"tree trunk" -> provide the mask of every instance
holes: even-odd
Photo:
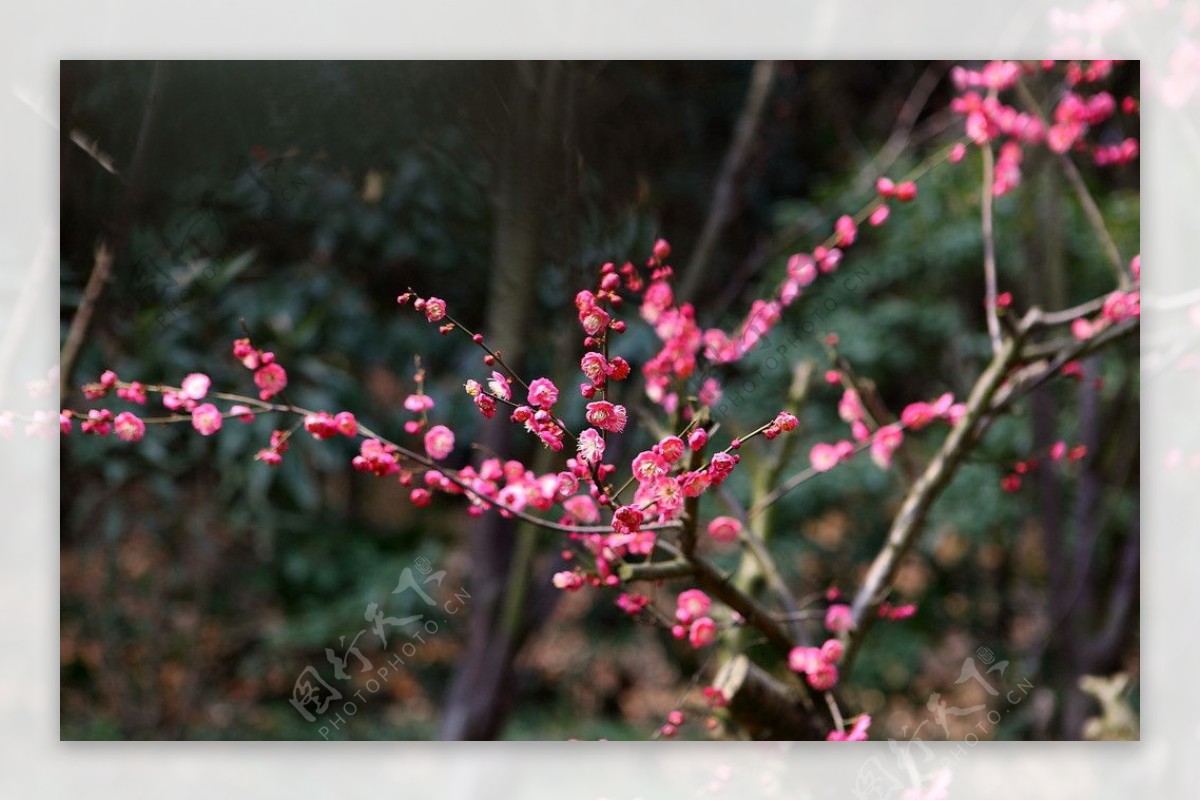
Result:
[[[514,370],[520,370],[537,298],[533,288],[539,263],[544,191],[550,161],[561,65],[554,63],[523,63],[515,66],[506,105],[512,113],[507,125],[495,205],[494,259],[487,318],[483,333]],[[517,547],[523,538],[513,520],[490,514],[479,517],[468,530],[473,604],[466,652],[457,667],[446,700],[439,737],[448,740],[495,740],[504,722],[512,696],[512,662],[525,635],[528,604],[523,603],[532,553],[531,547]],[[488,452],[509,453],[511,427],[498,422],[485,427],[480,443]]]

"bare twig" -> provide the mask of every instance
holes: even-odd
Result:
[[[985,304],[988,330],[994,354],[999,352],[1002,346],[1002,342],[997,305],[997,282],[993,212],[994,156],[990,144],[986,144],[981,148],[983,165],[983,176],[981,192],[981,223],[984,254]]]
[[[764,496],[749,512],[749,517],[753,518],[777,502],[785,495],[802,484],[818,475],[822,472],[810,466],[787,479],[774,490]],[[871,444],[871,439],[855,443],[853,453],[856,454],[869,448]]]
[[[127,179],[115,170],[110,159],[98,150],[98,146],[77,132],[72,132],[71,140],[106,170],[120,178],[126,189],[113,230],[113,241],[111,247],[103,242],[98,249],[82,302],[71,324],[60,355],[60,397],[65,401],[71,377],[71,369],[80,349],[96,307],[111,273],[114,252],[122,250],[129,227],[130,217],[139,194],[147,149],[147,144],[157,108],[156,98],[160,95],[164,79],[163,62],[156,62],[153,68],[146,102],[130,162],[130,171]]]
[[[1084,341],[1068,341],[1048,356],[1015,372],[996,394],[988,414],[992,418],[1005,411],[1016,401],[1055,376],[1065,364],[1084,357],[1138,330],[1141,322],[1136,318],[1108,327]],[[1022,357],[1027,357],[1029,353],[1023,352]]]
[[[632,564],[628,563],[620,565],[617,572],[622,581],[655,581],[663,579],[688,577],[694,574],[694,568],[686,559],[673,559],[665,562]]]
[[[1029,311],[1032,315],[1029,323],[1031,327],[1050,327],[1068,324],[1081,317],[1088,316],[1102,310],[1105,297],[1098,297],[1068,309],[1052,312],[1045,312],[1035,307]]]
[[[1077,167],[1070,157],[1064,153],[1058,157],[1068,180],[1076,194],[1088,220],[1097,234],[1101,245],[1112,266],[1120,288],[1127,289],[1130,283],[1130,277],[1123,259],[1109,231],[1098,206],[1087,187]]]
[[[861,170],[853,183],[855,195],[868,190],[876,178],[882,176],[911,143],[916,122],[932,94],[949,69],[945,63],[931,63],[920,75],[902,106],[892,131],[884,144],[872,159]]]
[[[69,140],[76,145],[105,171],[116,177],[123,183],[127,183],[127,179],[116,168],[112,157],[101,149],[98,141],[89,137],[80,130],[72,130],[69,136]]]
[[[1113,268],[1120,288],[1127,289],[1130,283],[1130,277],[1123,259],[1097,205],[1076,165],[1067,153],[1061,153],[1058,160],[1069,183],[1074,191],[1088,221],[1099,239],[1101,246]],[[1030,113],[1034,114],[1044,126],[1049,127],[1049,123],[1040,106],[1023,80],[1017,80],[1016,89],[1022,103]]]
[[[79,306],[71,322],[60,356],[60,400],[65,401],[71,384],[70,379],[74,362],[78,355],[97,303],[110,276],[113,262],[113,253],[103,241],[97,248],[92,269]]]
[[[687,266],[677,291],[678,296],[682,301],[692,298],[698,289],[703,275],[712,257],[721,233],[733,214],[736,198],[737,183],[749,159],[776,73],[776,64],[771,61],[760,61],[755,64],[745,102],[735,127],[733,139],[727,152],[714,188],[712,202],[693,255]]]

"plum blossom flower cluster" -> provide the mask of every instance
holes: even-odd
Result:
[[[931,403],[919,401],[910,404],[903,409],[897,422],[879,425],[868,412],[858,390],[853,387],[846,387],[838,404],[838,416],[850,426],[851,439],[842,439],[832,443],[818,442],[809,450],[809,458],[813,471],[826,472],[868,447],[873,462],[882,469],[890,469],[893,455],[904,441],[904,431],[915,432],[938,420],[944,420],[952,426],[956,425],[966,411],[965,404],[955,402],[953,393],[945,393]],[[841,383],[841,374],[832,370],[826,378],[833,383]]]
[[[731,333],[715,327],[703,329],[697,324],[695,307],[689,303],[677,303],[671,283],[673,271],[665,262],[670,253],[670,245],[662,239],[658,241],[647,264],[651,271],[639,311],[642,319],[651,325],[662,343],[661,350],[643,366],[647,397],[670,414],[678,409],[682,385],[695,373],[701,356],[716,365],[735,363],[753,350],[782,318],[783,314],[822,276],[836,272],[843,261],[846,250],[860,240],[860,225],[865,221],[873,228],[883,224],[891,217],[888,202],[909,203],[917,198],[917,183],[910,179],[896,181],[885,177],[876,182],[877,196],[855,215],[843,214],[834,222],[832,232],[810,252],[795,253],[788,258],[785,276],[770,296],[753,300],[745,317]],[[713,406],[719,401],[722,389],[716,378],[706,377],[697,390],[702,405]],[[622,274],[635,275],[635,269],[631,263],[620,269]],[[640,275],[632,286],[641,286]]]
[[[1104,298],[1100,312],[1092,318],[1080,317],[1072,321],[1071,330],[1077,340],[1086,340],[1095,336],[1111,326],[1121,323],[1127,320],[1140,318],[1140,255],[1133,257],[1130,266],[1130,272],[1136,285],[1130,290],[1116,289]]]
[[[1101,82],[1110,75],[1114,61],[1098,61],[1087,63],[1072,62],[1065,68],[1062,88],[1050,119],[1043,119],[1038,108],[1019,110],[1003,98],[1023,91],[1022,78],[1042,72],[1048,73],[1056,67],[1055,61],[1028,62],[992,61],[978,71],[956,66],[952,72],[952,79],[959,94],[951,103],[952,110],[963,116],[967,138],[979,147],[999,145],[992,190],[996,197],[1007,194],[1019,185],[1024,147],[1044,145],[1057,155],[1076,150],[1088,151],[1087,136],[1113,118],[1118,110],[1118,103],[1111,93],[1102,90],[1086,93],[1084,86]],[[1100,166],[1126,164],[1139,155],[1137,138],[1129,136],[1115,144],[1097,142],[1089,148],[1094,162]],[[1126,115],[1138,112],[1134,98],[1125,98],[1119,106]]]
[[[864,221],[877,228],[891,218],[889,202],[910,203],[917,197],[917,183],[910,179],[898,181],[883,176],[876,183],[876,197],[855,215],[843,214],[836,220],[828,237],[810,252],[796,253],[789,257],[784,278],[770,297],[752,301],[747,315],[731,335],[717,328],[706,329],[700,336],[704,356],[718,365],[739,361],[760,342],[782,318],[783,314],[822,276],[836,272],[842,264],[847,249],[860,240],[860,224]],[[694,363],[693,337],[694,325],[686,328],[687,338],[676,335],[669,339],[659,332],[665,343],[663,353],[672,353],[685,369],[675,375],[686,377]],[[670,292],[663,289],[653,311],[658,317],[672,310]],[[687,303],[679,311],[689,321],[695,314]],[[665,408],[671,412],[674,402],[673,395],[665,395]],[[715,394],[720,387],[706,385],[700,391]],[[663,398],[651,395],[652,400]]]
[[[675,614],[676,624],[672,626],[672,632],[675,637],[681,639],[686,636],[693,648],[701,648],[713,642],[717,632],[717,625],[709,615],[712,603],[708,595],[698,589],[690,589],[679,594]]]

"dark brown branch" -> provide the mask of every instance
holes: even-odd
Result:
[[[699,556],[685,557],[681,552],[661,540],[657,546],[674,557],[671,561],[657,565],[622,565],[618,574],[624,579],[650,579],[692,576],[699,587],[724,603],[740,615],[745,625],[759,631],[778,654],[786,658],[795,644],[783,624],[776,619],[773,613],[736,586],[710,562]],[[807,709],[813,709],[811,698],[800,689],[802,701]]]
[[[820,738],[806,704],[807,698],[797,686],[783,683],[752,662],[743,654],[739,654],[724,664],[713,679],[713,686],[722,691],[728,702],[729,713],[752,739],[759,740],[811,740]]]
[[[689,559],[693,557],[696,545],[696,533],[699,517],[699,507],[700,497],[689,497],[684,504],[684,523],[680,533],[680,544],[683,558]],[[688,467],[689,471],[697,471],[704,463],[703,452],[698,450],[691,453]],[[704,426],[709,418],[706,410],[701,410],[697,426]]]
[[[656,546],[674,558],[669,571],[682,570],[678,563],[686,563],[700,588],[705,590],[720,600],[740,615],[746,625],[758,630],[781,656],[786,657],[795,644],[771,611],[737,587],[710,562],[702,557],[694,555],[687,557],[680,550],[660,539]],[[636,576],[642,571],[653,572],[647,565],[624,565],[622,569],[628,568],[629,575]]]
[[[711,563],[701,557],[694,557],[692,561],[697,581],[700,587],[716,597],[741,615],[746,624],[760,631],[776,651],[785,657],[795,644],[781,624],[774,617],[771,612],[736,587]]]

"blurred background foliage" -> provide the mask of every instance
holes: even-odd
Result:
[[[482,373],[476,349],[394,306],[404,287],[444,297],[459,320],[480,328],[500,303],[529,306],[522,356],[527,372],[576,381],[572,298],[603,261],[643,260],[657,235],[671,239],[676,269],[685,272],[710,209],[755,65],[735,62],[489,63],[63,62],[62,129],[94,142],[91,155],[65,136],[62,145],[62,322],[64,335],[78,308],[101,239],[115,247],[115,266],[68,380],[66,405],[83,406],[77,386],[111,367],[125,379],[177,383],[188,371],[208,371],[217,387],[250,394],[249,374],[230,357],[230,342],[247,331],[290,370],[289,398],[306,408],[350,409],[373,428],[400,437],[418,354],[441,420],[459,432],[459,462],[486,428],[460,389],[464,378]],[[316,739],[322,735],[287,703],[297,674],[361,628],[364,603],[387,600],[401,570],[422,556],[447,573],[443,596],[465,588],[473,598],[330,738],[432,738],[443,734],[448,690],[469,648],[469,618],[477,607],[463,506],[444,499],[416,514],[401,487],[352,472],[350,442],[297,439],[277,470],[252,460],[275,424],[263,418],[201,439],[187,426],[152,427],[139,445],[70,435],[62,441],[62,738]],[[894,599],[921,605],[917,617],[874,629],[844,695],[847,708],[876,715],[875,737],[906,739],[923,722],[933,691],[960,707],[994,702],[955,682],[964,659],[984,647],[1010,662],[1009,684],[1025,676],[1035,690],[984,737],[1073,738],[1096,707],[1076,690],[1079,675],[1138,671],[1137,602],[1111,638],[1109,596],[1138,520],[1138,343],[1130,342],[1089,362],[1087,382],[1057,381],[997,425],[943,497],[895,586]],[[961,130],[947,111],[949,63],[778,63],[719,236],[694,289],[701,324],[730,326],[782,276],[788,254],[817,245],[838,215],[862,206],[880,169],[897,178]],[[828,282],[832,313],[804,299],[791,309],[772,341],[792,341],[808,321],[840,336],[842,353],[894,410],[948,390],[963,396],[987,357],[979,227],[980,156],[973,151],[961,165],[936,167],[922,182],[919,197],[850,250],[841,279]],[[514,738],[646,738],[676,706],[702,663],[665,632],[628,622],[608,591],[544,592],[563,543],[544,533],[528,562],[525,628],[502,685],[505,698],[490,736]],[[1110,290],[1112,275],[1080,210],[1048,158],[1029,152],[1022,186],[995,206],[1001,284],[1026,305],[1060,308]],[[773,551],[798,596],[855,585],[902,497],[896,480],[860,458],[793,491],[778,508]],[[827,364],[812,335],[789,346],[784,369],[765,347],[722,377],[732,390],[753,375],[755,384],[721,421],[727,433],[750,427],[778,410],[797,363]],[[513,215],[511,190],[529,172],[540,176],[526,213],[536,220],[535,270],[520,299],[491,282]],[[1079,161],[1123,254],[1137,253],[1139,212],[1137,165],[1099,171]],[[803,407],[796,470],[813,442],[842,437],[835,391],[816,380]],[[1059,439],[1090,445],[1084,463],[1046,467],[1011,496],[998,483],[1014,462]],[[631,359],[652,354],[653,335],[636,321],[621,346]],[[1118,98],[1137,91],[1136,65],[1122,65],[1108,86]],[[1136,118],[1117,116],[1098,136],[1117,141],[1136,132]],[[933,452],[937,432],[909,437],[914,459]],[[909,144],[880,165],[889,137],[907,127]],[[950,720],[952,737],[977,730],[978,716]],[[1076,583],[1064,602],[1053,581],[1063,574]],[[513,455],[533,460],[531,443],[514,438]],[[688,724],[681,736],[706,737],[702,724]],[[113,159],[114,173],[98,166],[97,151]]]

